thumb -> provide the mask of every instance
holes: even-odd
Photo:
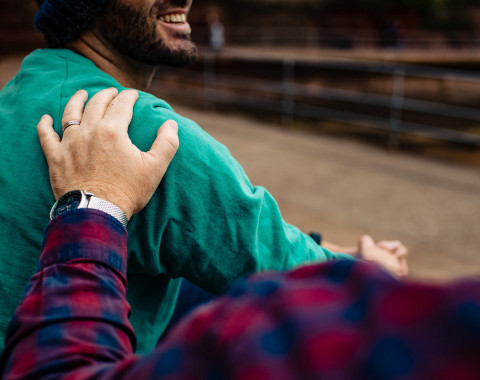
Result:
[[[167,168],[177,151],[179,146],[178,131],[178,124],[173,120],[168,120],[158,129],[157,136],[150,150],[147,154],[152,158],[153,163],[160,171],[162,175],[166,172]]]
[[[375,243],[371,236],[367,235],[365,235],[361,237],[359,241],[359,247],[361,251],[368,248],[376,246],[375,245]]]
[[[47,160],[47,162],[50,162],[52,156],[60,144],[60,138],[53,128],[53,119],[48,115],[44,115],[41,119],[37,126],[37,131],[42,149]]]

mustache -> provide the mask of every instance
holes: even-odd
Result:
[[[151,13],[152,13],[157,16],[160,15],[173,8],[187,8],[191,4],[191,0],[156,0],[151,9]]]

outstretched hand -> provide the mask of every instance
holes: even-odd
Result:
[[[179,146],[177,123],[172,120],[166,121],[158,131],[156,138],[149,152],[141,152],[131,141],[127,132],[132,118],[134,105],[138,98],[138,92],[134,90],[126,90],[119,93],[113,87],[95,94],[83,110],[88,97],[87,92],[82,90],[73,95],[65,109],[61,126],[66,126],[69,121],[79,120],[80,125],[71,125],[64,129],[63,139],[54,131],[52,118],[47,115],[43,116],[37,127],[40,143],[48,163],[51,185],[55,199],[72,190],[85,190],[120,207],[128,218],[142,209],[149,201],[164,175]]]
[[[404,244],[398,240],[390,241],[385,241],[375,242],[369,235],[364,235],[359,238],[357,246],[344,247],[327,241],[322,242],[322,247],[323,246],[331,251],[345,253],[353,256],[359,259],[376,263],[398,278],[402,278],[408,275],[408,267],[407,260],[408,250]]]
[[[364,260],[375,262],[382,266],[395,276],[401,278],[407,276],[408,272],[407,258],[408,252],[407,248],[399,241],[381,241],[377,243],[368,235],[365,235],[360,238],[358,245],[358,252],[357,257]]]

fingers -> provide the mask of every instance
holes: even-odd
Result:
[[[360,257],[366,260],[375,262],[383,267],[396,277],[401,278],[405,277],[408,273],[408,267],[406,257],[408,251],[402,243],[398,241],[382,241],[376,244],[370,236],[366,235],[361,237],[359,243],[360,253]]]
[[[408,249],[404,246],[402,242],[398,241],[381,241],[376,245],[379,247],[383,249],[385,249],[399,257],[406,257],[408,254]]]
[[[138,99],[138,91],[134,90],[124,90],[112,100],[107,109],[103,118],[112,121],[119,128],[124,129],[125,134],[131,121],[133,113],[133,108],[135,103]]]
[[[400,241],[382,241],[378,242],[378,245],[385,249],[393,251],[397,250],[402,244]]]
[[[62,130],[65,131],[65,127],[68,122],[73,121],[82,121],[82,118],[84,106],[88,98],[88,94],[85,90],[80,90],[75,94],[71,97],[65,108],[62,120]]]
[[[82,121],[86,122],[86,124],[95,125],[95,122],[103,118],[110,104],[113,100],[118,94],[118,90],[115,88],[109,88],[99,92],[92,97],[85,108]]]
[[[157,133],[157,137],[152,145],[151,150],[147,153],[152,159],[154,164],[157,168],[163,174],[173,158],[179,146],[178,131],[178,126],[176,122],[172,120],[167,120],[160,128]]]
[[[407,260],[404,258],[402,258],[400,262],[401,270],[401,277],[405,277],[408,276],[409,272]]]
[[[371,236],[367,235],[365,235],[361,237],[359,242],[360,250],[362,251],[367,248],[376,246],[375,245],[375,243]]]
[[[37,126],[37,130],[41,146],[48,163],[52,162],[52,157],[55,152],[60,144],[60,138],[53,128],[53,119],[48,115],[44,115],[41,119]]]

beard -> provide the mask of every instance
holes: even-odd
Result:
[[[156,13],[160,10],[158,6],[154,6],[150,12],[144,8],[135,8],[132,6],[124,3],[120,0],[111,0],[99,20],[99,25],[100,31],[106,40],[116,49],[127,56],[142,63],[153,65],[185,66],[193,62],[197,56],[197,50],[195,45],[190,38],[190,34],[177,33],[174,37],[174,43],[169,43],[157,34],[157,22]],[[171,3],[185,3],[187,0],[170,0]]]

